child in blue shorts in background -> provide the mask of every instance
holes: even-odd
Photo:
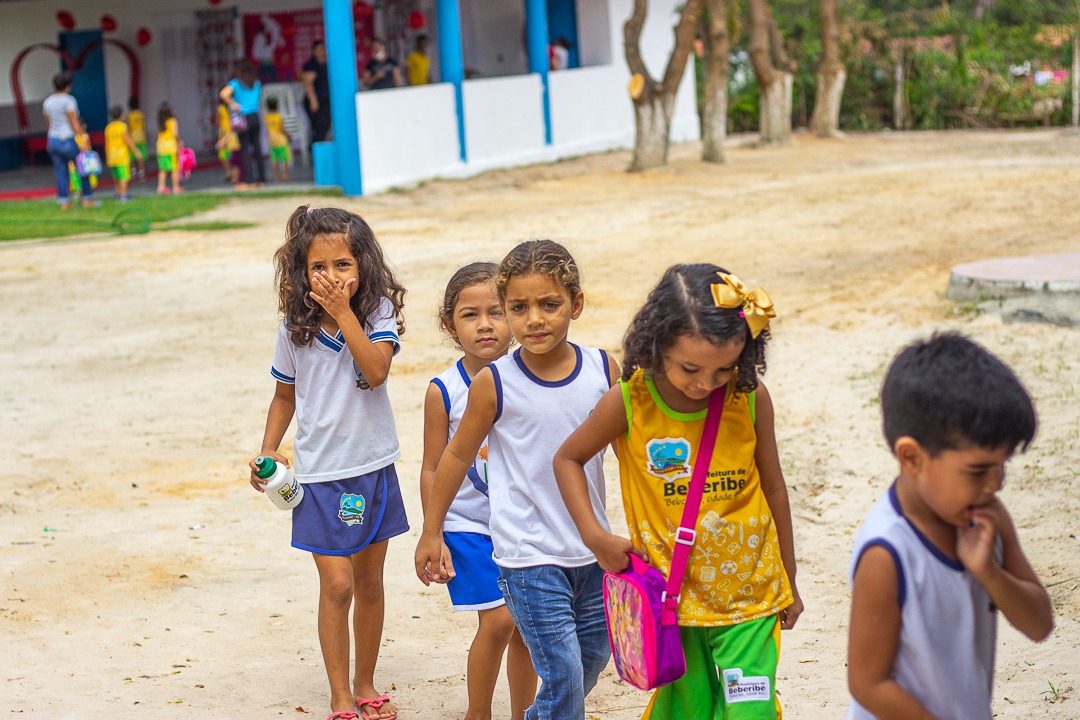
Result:
[[[521,720],[535,696],[537,680],[529,652],[516,628],[498,584],[499,570],[492,557],[494,548],[489,528],[490,515],[488,445],[484,442],[443,520],[444,566],[450,578],[448,588],[455,611],[478,611],[479,627],[469,651],[467,673],[469,705],[465,720],[491,720],[491,704],[504,650],[508,650],[507,664],[512,720]],[[421,474],[421,498],[426,507],[440,459],[464,414],[473,377],[492,361],[506,354],[512,337],[493,283],[498,266],[489,262],[476,262],[459,269],[449,281],[439,312],[439,325],[463,352],[463,357],[431,381],[426,394],[424,416],[424,456]]]
[[[341,209],[301,207],[289,218],[285,243],[274,254],[282,315],[271,373],[278,383],[269,410],[260,454],[290,465],[278,449],[294,414],[297,420],[295,474],[306,490],[292,515],[292,546],[313,553],[320,580],[318,623],[320,643],[331,692],[331,718],[338,720],[390,720],[398,714],[392,701],[375,689],[374,676],[382,635],[384,612],[383,568],[388,539],[409,530],[394,464],[401,454],[385,382],[404,327],[401,315],[405,290],[394,276],[370,227],[361,217]],[[350,632],[355,643],[356,667],[350,682]],[[257,477],[252,459],[251,484],[260,492],[267,481]],[[349,611],[355,599],[354,620],[350,624]]]

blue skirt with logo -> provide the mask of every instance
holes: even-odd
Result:
[[[344,556],[355,554],[372,543],[376,543],[406,532],[409,528],[395,468],[393,464],[373,472],[349,479],[304,484],[304,498],[292,513],[292,547],[318,554]]]

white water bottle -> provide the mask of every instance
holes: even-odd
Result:
[[[265,493],[277,507],[283,510],[291,510],[298,506],[303,498],[304,492],[303,485],[298,482],[288,467],[267,456],[261,456],[256,459],[257,470],[256,474],[259,478],[266,479]]]

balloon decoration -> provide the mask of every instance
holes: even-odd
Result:
[[[105,32],[111,32],[115,30],[117,26],[117,23],[114,17],[108,14],[103,14],[100,19],[101,29]]]
[[[136,43],[141,47],[148,45],[152,39],[152,33],[147,27],[140,27],[136,34]]]
[[[408,14],[407,22],[410,28],[414,30],[418,30],[422,28],[426,25],[426,18],[423,12],[417,10],[413,10]]]
[[[65,30],[72,30],[75,26],[76,22],[72,13],[65,10],[61,10],[56,12],[56,19],[61,28]]]

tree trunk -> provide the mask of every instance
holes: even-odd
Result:
[[[793,79],[791,63],[784,52],[777,27],[766,0],[747,0],[747,9],[750,27],[749,53],[759,87],[760,121],[760,139],[763,144],[790,142],[792,123],[791,119]]]
[[[906,93],[905,60],[905,48],[901,45],[898,49],[898,55],[896,59],[894,95],[893,100],[894,129],[904,130],[909,128],[908,107]]]
[[[763,144],[790,142],[792,129],[792,103],[793,75],[788,72],[775,72],[771,84],[760,87],[760,137]]]
[[[845,69],[840,59],[839,38],[839,17],[838,0],[820,0],[820,26],[823,49],[821,65],[819,70],[814,113],[811,119],[811,129],[817,135],[825,137],[835,137],[840,135],[839,126],[840,107],[846,78]]]
[[[727,29],[725,0],[706,0],[703,15],[703,104],[701,112],[702,144],[702,161],[725,163],[723,144],[726,138],[730,40]]]
[[[634,103],[636,128],[634,156],[629,171],[638,171],[666,164],[670,139],[670,127],[676,93],[683,76],[694,40],[696,23],[703,0],[685,0],[675,31],[675,43],[661,83],[651,78],[641,56],[640,37],[648,7],[648,0],[634,0],[633,12],[624,25],[624,50],[628,66],[632,74],[631,95]]]
[[[668,160],[671,119],[674,105],[674,95],[667,99],[660,93],[645,92],[642,97],[642,101],[634,101],[635,119],[635,149],[633,159],[629,170],[633,172],[666,165]],[[651,96],[646,100],[645,95]]]

